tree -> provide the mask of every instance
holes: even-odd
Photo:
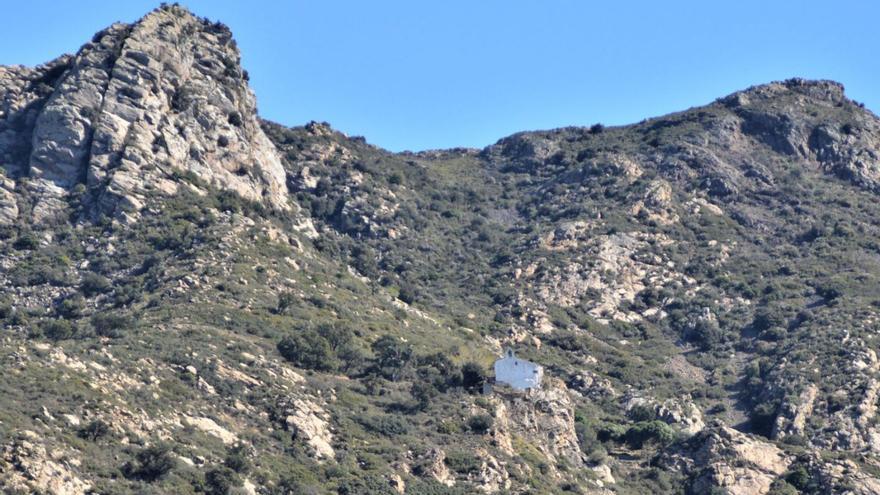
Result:
[[[398,293],[398,299],[403,302],[407,304],[413,304],[416,299],[416,289],[410,284],[406,282],[401,283]]]
[[[420,380],[431,385],[439,391],[444,392],[450,387],[458,386],[461,382],[461,369],[456,365],[443,353],[438,352],[432,354],[420,356],[416,359],[417,363],[417,368],[416,372]]]
[[[111,288],[111,283],[109,279],[99,274],[91,272],[87,272],[82,278],[80,289],[85,296],[89,297],[106,292]]]
[[[49,320],[43,323],[42,328],[43,333],[49,338],[55,340],[62,340],[72,338],[76,332],[76,329],[69,321],[65,320],[56,319],[54,320]]]
[[[479,414],[470,417],[468,421],[468,427],[473,433],[480,434],[486,434],[490,430],[495,420],[490,416],[486,414]]]
[[[421,411],[428,409],[433,398],[437,396],[439,392],[432,384],[421,381],[416,381],[411,384],[410,392],[417,403],[417,409]]]
[[[224,465],[229,468],[238,473],[244,474],[250,470],[251,466],[250,460],[248,458],[246,447],[242,444],[238,444],[228,449],[224,461]]]
[[[163,477],[176,466],[176,461],[171,452],[171,448],[163,443],[146,448],[137,453],[134,460],[128,463],[123,467],[123,471],[128,478],[140,479],[149,482],[155,481]]]
[[[77,435],[81,438],[86,439],[91,441],[95,441],[108,435],[110,432],[109,426],[104,422],[100,420],[94,420],[79,429]]]
[[[626,432],[625,437],[626,442],[634,448],[641,448],[646,442],[655,442],[660,445],[664,445],[669,443],[675,438],[675,434],[669,425],[662,421],[655,420],[638,423],[629,428]]]
[[[278,352],[286,359],[298,367],[320,371],[331,371],[337,367],[336,357],[329,342],[314,329],[308,328],[283,338],[277,345]]]
[[[240,485],[241,481],[236,472],[229,468],[224,466],[219,466],[212,469],[206,473],[205,477],[206,489],[206,493],[210,495],[228,495],[233,488]]]
[[[296,297],[292,291],[286,291],[279,294],[278,301],[274,310],[275,313],[280,315],[286,313],[289,308],[295,303]]]
[[[412,347],[403,342],[399,339],[389,335],[384,335],[372,344],[371,348],[375,356],[375,363],[382,375],[391,380],[396,381],[404,368],[409,362],[412,356]]]
[[[466,389],[471,391],[481,389],[486,380],[486,375],[483,367],[475,362],[468,362],[463,365],[461,375],[462,386]]]
[[[120,313],[108,312],[103,313],[97,313],[92,316],[90,320],[91,324],[94,329],[96,334],[103,337],[117,338],[121,336],[123,329],[133,326],[134,320],[130,317]]]

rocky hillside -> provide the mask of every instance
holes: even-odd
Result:
[[[79,50],[36,68],[0,67],[0,358],[0,486],[4,493],[411,494],[518,493],[871,494],[880,492],[880,358],[880,119],[844,94],[840,83],[795,79],[749,88],[708,105],[622,127],[571,128],[519,133],[486,148],[391,153],[318,122],[291,129],[260,119],[230,30],[175,6],[163,6],[131,25],[111,25]],[[543,389],[524,394],[501,385],[483,389],[504,346],[545,367]]]

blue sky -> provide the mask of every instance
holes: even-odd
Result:
[[[595,123],[624,124],[702,104],[747,86],[795,76],[834,79],[846,84],[848,96],[880,111],[880,1],[696,1],[448,0],[440,2],[364,0],[263,1],[195,0],[182,2],[195,13],[230,25],[240,46],[263,117],[288,125],[300,125],[311,120],[326,121],[348,134],[365,136],[369,142],[397,151],[461,146],[482,147],[516,131]],[[0,64],[34,65],[75,50],[95,32],[117,20],[132,22],[159,3],[136,0],[80,0],[75,2],[0,0],[4,21],[0,36]]]

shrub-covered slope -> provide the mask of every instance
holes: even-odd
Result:
[[[876,493],[880,431],[876,426],[880,364],[878,360],[880,121],[831,82],[792,80],[749,88],[702,107],[621,127],[568,128],[512,135],[487,148],[393,154],[317,122],[292,129],[258,119],[229,29],[168,5],[132,25],[117,25],[99,34],[78,53],[37,68],[0,67],[0,307],[3,373],[0,377],[0,487],[10,493],[649,493]],[[544,387],[527,395],[499,386],[483,393],[503,346],[545,367]]]

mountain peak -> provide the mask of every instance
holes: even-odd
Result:
[[[175,194],[181,174],[197,178],[199,183],[233,191],[248,200],[261,201],[274,208],[288,209],[285,174],[276,150],[258,125],[255,97],[249,88],[231,32],[225,25],[198,18],[179,5],[163,5],[132,24],[115,24],[99,32],[70,59],[36,69],[4,70],[0,99],[4,106],[0,115],[0,130],[7,138],[0,141],[0,153],[8,176],[29,179],[34,201],[31,206],[36,220],[52,216],[62,209],[69,192],[84,184],[92,214],[108,214],[133,219],[154,194]],[[30,143],[30,149],[22,149],[21,142]]]
[[[824,102],[836,105],[850,101],[846,98],[844,85],[838,82],[830,80],[815,80],[799,78],[791,78],[783,81],[775,81],[750,87],[733,93],[717,100],[729,106],[738,106],[747,104],[751,102],[765,102],[795,96],[817,102]]]

